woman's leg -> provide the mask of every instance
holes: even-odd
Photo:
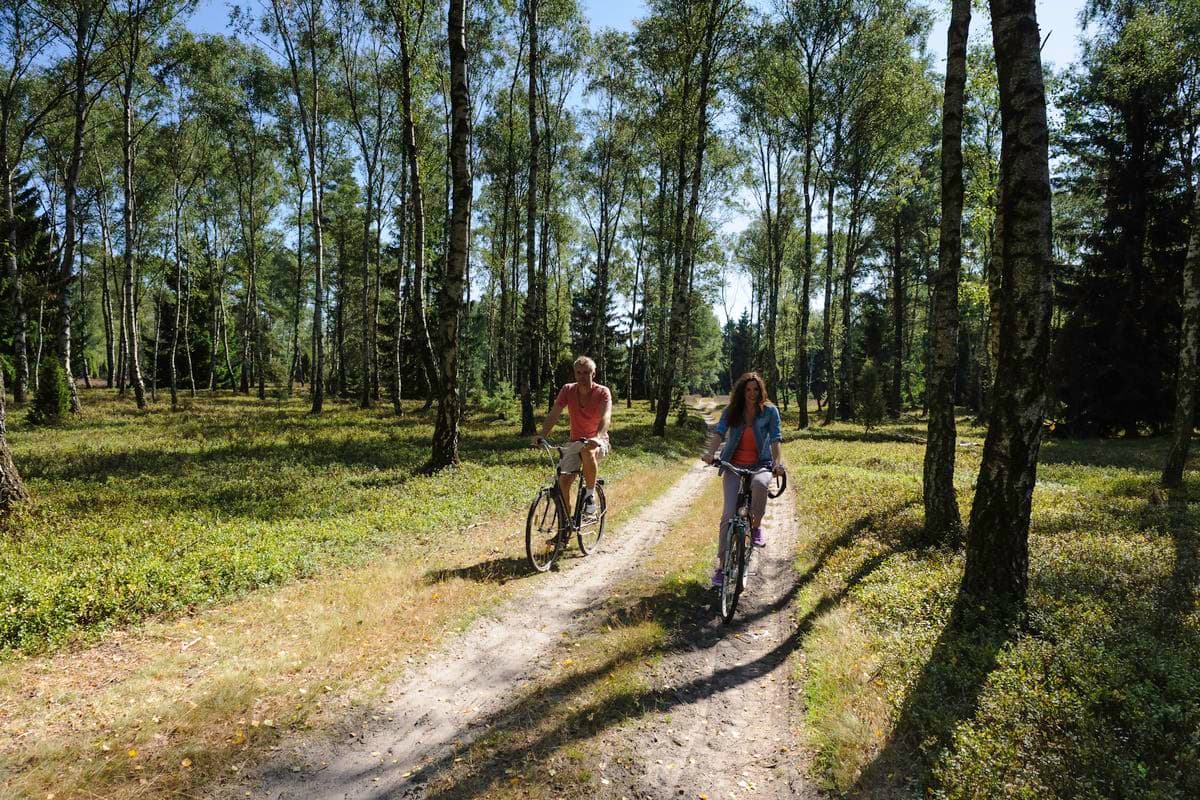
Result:
[[[724,532],[728,523],[734,516],[736,512],[738,495],[740,487],[740,478],[735,474],[726,471],[723,475],[723,492],[724,496],[723,511],[718,532],[719,562],[723,567],[725,555],[724,551],[725,542]]]
[[[768,497],[768,493],[772,476],[770,472],[764,472],[753,475],[751,487],[752,491],[751,500],[751,512],[752,528],[759,528],[765,512]]]

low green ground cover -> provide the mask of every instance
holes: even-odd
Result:
[[[1169,503],[1154,490],[1165,451],[1164,440],[1048,441],[1043,450],[1032,525],[1029,615],[1017,628],[984,618],[956,598],[963,560],[959,551],[919,548],[921,445],[904,441],[910,430],[888,425],[869,436],[838,426],[818,430],[792,447],[791,465],[798,511],[810,537],[799,562],[801,625],[808,628],[800,668],[819,772],[833,787],[852,796],[926,796],[956,798],[1195,798],[1200,794],[1200,538],[1196,503]],[[978,462],[982,430],[961,428],[957,482],[965,515]],[[1185,492],[1195,499],[1198,487],[1193,479]]]
[[[57,428],[34,428],[15,415],[10,430],[14,454],[35,500],[5,522],[0,553],[0,654],[36,650],[158,613],[176,611],[311,574],[327,566],[361,560],[382,547],[404,547],[416,558],[447,536],[468,536],[471,523],[521,508],[551,469],[545,454],[531,449],[512,422],[470,417],[462,436],[462,467],[433,477],[419,475],[432,433],[432,414],[411,413],[397,420],[388,410],[364,411],[338,404],[319,417],[309,417],[301,400],[281,402],[229,397],[197,400],[174,415],[163,408],[141,414],[106,391],[85,392],[86,415]],[[693,429],[672,427],[667,440],[649,436],[652,417],[642,408],[614,412],[613,451],[604,472],[614,479],[631,470],[698,452],[700,437]]]

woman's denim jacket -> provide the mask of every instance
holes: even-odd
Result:
[[[767,405],[755,418],[752,422],[758,450],[758,462],[755,466],[765,466],[773,463],[771,444],[782,441],[781,422],[779,411],[774,405]],[[727,410],[722,415],[714,430],[717,437],[726,436],[719,458],[728,462],[732,457],[740,440],[744,425],[740,422],[730,427]]]

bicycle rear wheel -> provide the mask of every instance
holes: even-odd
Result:
[[[543,488],[535,498],[528,513],[526,529],[526,548],[528,560],[533,568],[541,573],[551,568],[561,553],[565,543],[565,516],[562,511],[557,495],[552,488]]]
[[[604,528],[606,515],[606,499],[602,485],[598,483],[595,488],[596,516],[592,518],[581,516],[579,529],[577,533],[577,539],[579,547],[583,554],[587,555],[593,552],[597,546],[602,536]]]
[[[745,560],[745,538],[743,530],[744,523],[733,522],[728,529],[729,538],[726,545],[726,553],[722,585],[720,589],[720,610],[723,621],[727,624],[732,623],[741,591]]]

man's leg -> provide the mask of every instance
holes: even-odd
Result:
[[[575,475],[573,474],[564,474],[560,476],[559,483],[564,503],[564,507],[569,518],[573,512],[571,505],[572,501],[571,487],[572,488]]]
[[[598,472],[598,463],[596,455],[596,445],[589,443],[580,452],[584,482],[588,490],[593,490],[596,484]]]

